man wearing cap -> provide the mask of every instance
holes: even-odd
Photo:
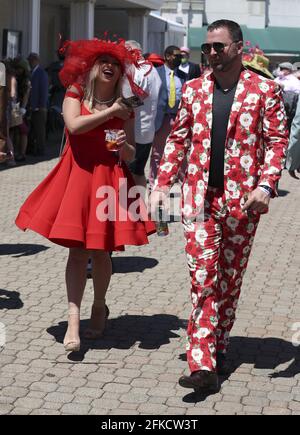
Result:
[[[293,71],[293,65],[289,62],[284,62],[279,64],[279,71],[278,75],[275,80],[283,89],[284,91],[288,91],[295,92],[299,94],[300,92],[300,81],[294,76]]]
[[[33,151],[35,155],[42,155],[45,153],[46,143],[46,128],[47,116],[48,94],[48,89],[49,85],[48,80],[48,76],[45,70],[40,65],[40,59],[38,53],[29,53],[28,59],[31,69],[31,85],[32,87],[29,102],[31,110],[31,124],[32,132],[31,130],[33,145]]]
[[[180,49],[182,57],[181,60],[181,64],[178,68],[183,71],[187,76],[187,80],[189,80],[200,77],[201,73],[200,67],[199,65],[189,61],[190,55],[190,49],[187,47],[181,47]]]

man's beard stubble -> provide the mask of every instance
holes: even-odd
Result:
[[[219,63],[215,64],[215,66],[212,62],[211,67],[217,72],[225,72],[229,71],[235,62],[235,61],[237,58],[237,56],[234,57],[229,59],[228,58],[227,62],[224,60]]]

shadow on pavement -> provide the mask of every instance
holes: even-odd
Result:
[[[266,375],[270,378],[292,378],[300,373],[300,346],[296,347],[290,342],[277,338],[263,338],[241,337],[232,337],[230,340],[230,345],[227,357],[230,369],[228,375],[220,377],[220,388],[224,381],[228,379],[235,370],[243,364],[252,364],[254,369],[259,369],[269,371]],[[182,400],[187,403],[197,403],[205,400],[210,394],[189,393]],[[290,363],[287,368],[280,370],[280,365]],[[178,359],[186,360],[186,354],[181,354]]]
[[[146,269],[150,269],[155,267],[159,262],[153,258],[149,258],[138,256],[123,257],[112,257],[113,269],[113,273],[123,273],[138,272],[142,272]]]
[[[15,291],[10,291],[2,289],[0,289],[0,310],[5,309],[19,309],[23,307],[23,303],[21,299],[20,298],[20,293],[19,293]]]
[[[284,197],[286,196],[291,192],[286,190],[280,189],[278,189],[278,196],[280,197]]]
[[[91,349],[109,349],[113,348],[126,350],[132,347],[135,343],[139,342],[139,348],[144,349],[158,349],[163,345],[170,343],[170,339],[180,337],[173,330],[185,329],[187,322],[178,318],[177,316],[165,314],[158,314],[150,316],[126,315],[113,319],[108,319],[106,329],[103,338],[96,340],[90,340],[82,339],[80,352],[68,354],[68,358],[74,361],[83,361],[87,352]],[[57,342],[62,343],[67,327],[67,322],[63,321],[56,326],[48,327],[47,332],[53,336]],[[88,327],[89,320],[83,320],[80,324],[81,332]]]
[[[43,245],[31,244],[0,244],[0,256],[3,255],[11,255],[16,258],[24,256],[34,255],[38,253],[46,250],[50,248]]]

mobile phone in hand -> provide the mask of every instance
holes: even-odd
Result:
[[[131,96],[133,97],[126,98],[122,97],[122,102],[127,106],[131,108],[136,108],[144,104],[142,100],[139,97],[135,96]]]

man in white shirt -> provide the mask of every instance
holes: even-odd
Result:
[[[150,164],[149,183],[150,190],[152,190],[157,174],[157,170],[163,153],[167,138],[170,132],[176,116],[181,98],[181,89],[187,78],[186,74],[178,68],[181,62],[182,55],[178,46],[170,46],[165,49],[164,54],[165,64],[157,68],[157,71],[161,79],[162,83],[159,94],[158,100],[157,113],[155,123],[155,129],[156,131],[152,149]]]
[[[149,96],[144,100],[142,106],[137,107],[135,110],[135,129],[136,155],[134,161],[129,164],[129,168],[132,173],[137,185],[140,185],[146,188],[145,166],[149,157],[155,132],[155,121],[157,110],[158,97],[161,85],[161,80],[157,71],[150,63],[147,63],[141,56],[140,66],[141,67],[135,70],[134,82]],[[126,42],[127,45],[142,52],[140,44],[135,41],[131,40]]]
[[[293,73],[293,65],[289,62],[284,62],[280,64],[279,65],[279,71],[278,75],[275,79],[275,83],[276,82],[282,87],[284,91],[289,91],[294,92],[299,94],[300,92],[300,83],[299,79],[297,79]]]

